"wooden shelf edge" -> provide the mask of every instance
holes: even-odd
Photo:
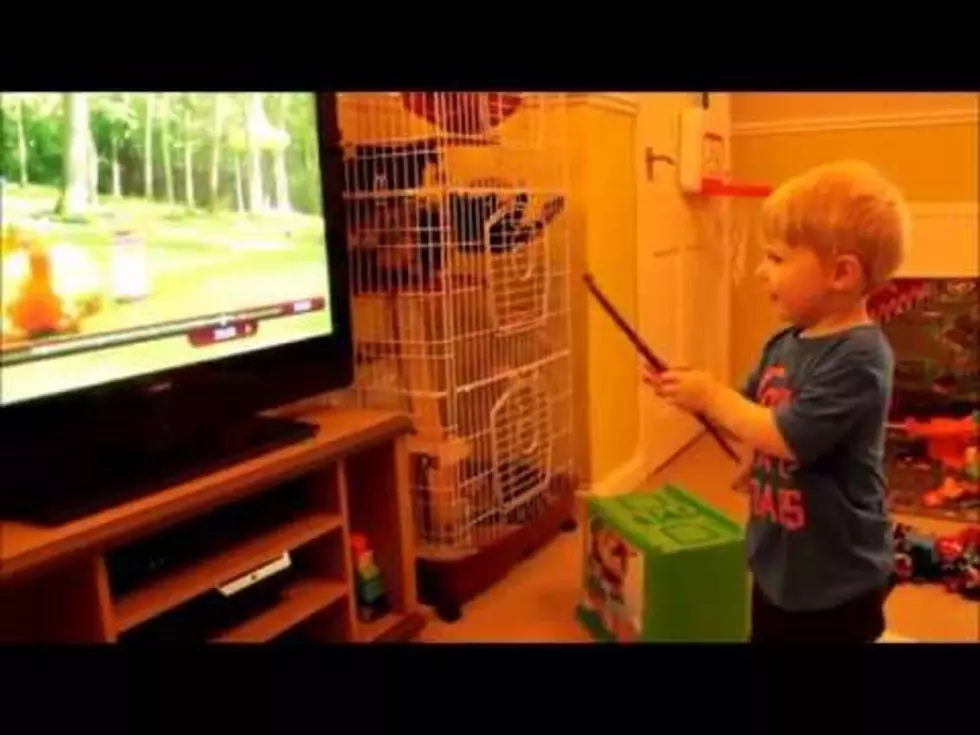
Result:
[[[125,503],[53,529],[0,518],[0,534],[5,538],[0,548],[0,584],[34,570],[48,569],[69,555],[79,555],[118,545],[169,518],[202,514],[231,498],[243,498],[261,489],[318,469],[366,447],[414,431],[411,418],[404,414],[368,409],[321,408],[316,411],[297,413],[296,417],[318,424],[321,430],[313,439],[271,451],[260,456]],[[279,415],[275,410],[268,415]]]
[[[332,605],[346,598],[348,591],[346,584],[338,581],[311,579],[305,579],[294,583],[284,590],[283,599],[277,604],[245,622],[235,626],[210,639],[210,643],[266,643]]]
[[[358,642],[365,643],[394,642],[404,642],[415,638],[421,630],[425,627],[426,619],[424,615],[418,612],[411,613],[390,613],[374,621],[368,622],[358,621]]]
[[[397,642],[414,639],[428,622],[417,602],[414,541],[411,526],[409,440],[414,426],[406,415],[364,410],[326,409],[299,416],[321,426],[313,439],[286,447],[55,528],[0,520],[3,548],[0,552],[0,605],[25,614],[29,622],[0,627],[14,639],[108,641],[125,645],[161,639],[224,643],[260,643],[293,637],[328,642]],[[299,512],[291,503],[272,501],[262,529],[229,521],[227,526],[203,526],[200,548],[192,538],[174,567],[129,583],[117,578],[118,590],[112,585],[116,553],[187,523],[189,528],[215,510],[239,504],[245,509],[259,493],[301,494],[311,506]],[[396,611],[370,624],[357,621],[350,543],[351,529],[366,533],[375,548]],[[296,552],[293,567],[263,591],[222,604],[216,588],[288,552]],[[77,612],[84,625],[62,623],[65,609]],[[41,625],[30,622],[36,608]],[[285,518],[279,512],[293,507],[293,513]],[[348,469],[356,470],[348,488]],[[233,527],[245,533],[224,534]]]
[[[231,579],[246,572],[286,551],[290,551],[343,528],[343,516],[324,513],[313,513],[232,546],[214,556],[207,557],[192,565],[175,570],[170,574],[120,597],[115,604],[117,633],[123,633],[200,595]]]

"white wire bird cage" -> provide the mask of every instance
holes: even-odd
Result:
[[[546,514],[550,505],[571,492],[571,391],[568,229],[564,212],[568,194],[566,98],[564,94],[425,92],[340,94],[339,115],[345,150],[347,215],[351,258],[354,329],[358,366],[352,398],[359,404],[408,411],[418,428],[412,444],[414,516],[420,559],[449,562],[470,557]]]

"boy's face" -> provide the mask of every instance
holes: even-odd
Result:
[[[832,274],[828,273],[827,265],[822,263],[815,251],[807,247],[791,247],[781,242],[772,242],[765,245],[763,258],[756,271],[761,279],[779,317],[796,325],[807,326],[821,317],[826,309],[833,283]]]

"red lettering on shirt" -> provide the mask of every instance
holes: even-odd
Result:
[[[807,522],[803,494],[792,487],[798,464],[756,451],[754,458],[750,484],[751,492],[751,512],[753,517],[775,523],[790,531],[796,531],[805,527]],[[785,370],[781,365],[765,367],[759,382],[756,399],[759,404],[774,409],[788,405],[793,399],[792,390],[787,386]]]
[[[763,519],[781,526],[788,531],[797,531],[805,527],[807,522],[802,493],[798,490],[789,488],[781,487],[769,482],[761,482],[755,477],[750,481],[751,497],[751,512],[753,517],[757,519]]]

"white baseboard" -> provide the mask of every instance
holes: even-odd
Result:
[[[584,105],[595,107],[610,112],[625,115],[631,117],[636,117],[639,110],[637,103],[634,99],[635,95],[624,93],[568,93],[567,98],[568,106],[573,107]]]
[[[637,453],[631,460],[617,468],[600,479],[584,486],[579,494],[603,497],[609,497],[630,492],[636,489],[642,481],[652,474],[653,469],[645,459]]]
[[[879,643],[918,643],[919,641],[905,637],[887,631],[876,641]]]
[[[706,433],[702,430],[695,434],[677,450],[675,454],[659,465],[641,452],[636,453],[630,461],[622,465],[599,480],[584,486],[579,491],[579,495],[590,495],[602,497],[610,497],[635,491],[639,489],[639,485],[662,467],[668,465],[681,454],[686,451]]]

